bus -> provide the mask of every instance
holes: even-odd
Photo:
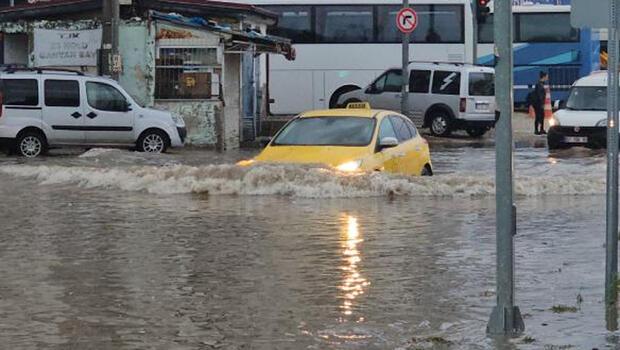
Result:
[[[552,96],[552,100],[563,100],[567,99],[569,87],[578,79],[600,69],[600,41],[598,32],[588,29],[574,29],[570,23],[570,6],[564,5],[526,5],[513,7],[514,17],[514,100],[516,105],[524,105],[528,94],[538,80],[540,70],[549,73],[549,83]],[[480,24],[478,30],[478,64],[493,66],[495,61],[493,39],[493,14],[484,23]]]
[[[251,4],[263,7],[279,14],[279,23],[268,30],[270,34],[291,38],[296,52],[296,58],[293,62],[270,54],[268,60],[267,84],[270,103],[270,113],[274,115],[290,115],[305,110],[334,107],[340,95],[365,86],[389,67],[402,65],[402,37],[396,26],[396,15],[402,6],[402,0],[245,0]],[[412,36],[412,44],[410,50],[410,60],[434,62],[473,63],[473,28],[471,4],[469,0],[410,0],[411,6],[417,11],[419,24]]]
[[[279,22],[267,30],[271,34],[293,39],[297,59],[290,61],[275,55],[269,55],[264,69],[269,99],[269,114],[274,115],[290,115],[306,110],[335,107],[339,97],[343,94],[366,86],[388,68],[402,66],[402,37],[395,24],[395,16],[402,6],[402,0],[241,0],[279,14]],[[550,75],[553,99],[562,100],[566,98],[568,88],[577,79],[599,68],[599,35],[589,30],[573,29],[570,25],[570,6],[543,5],[515,6],[515,103],[524,104],[529,89],[536,82],[539,71],[547,71]],[[479,44],[476,49],[478,60],[474,60],[474,19],[470,0],[409,0],[418,15],[418,26],[412,35],[409,61],[424,62],[494,64],[493,47],[493,15],[478,27]]]

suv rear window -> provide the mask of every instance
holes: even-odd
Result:
[[[469,73],[469,96],[494,96],[495,92],[495,87],[494,74],[490,73]]]
[[[2,85],[4,96],[4,104],[14,106],[38,106],[39,102],[38,83],[36,79],[2,79]]]
[[[456,95],[460,95],[460,82],[461,76],[460,72],[446,71],[435,71],[433,78],[433,82],[432,93],[437,94]]]

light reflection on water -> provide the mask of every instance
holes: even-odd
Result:
[[[343,259],[343,265],[341,268],[344,272],[344,278],[343,283],[340,287],[341,291],[344,293],[342,297],[343,301],[341,308],[342,312],[345,317],[341,319],[341,322],[349,321],[349,317],[353,315],[354,305],[357,298],[364,294],[364,290],[371,284],[362,275],[358,265],[361,263],[362,258],[358,247],[364,240],[361,238],[357,216],[343,215],[342,219],[343,231],[342,247]],[[356,322],[363,322],[363,316],[359,316]]]

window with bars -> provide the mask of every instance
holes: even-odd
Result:
[[[156,65],[155,99],[214,99],[220,95],[220,87],[221,65],[218,61],[218,51],[216,47],[205,48],[185,47],[160,47],[158,53]]]

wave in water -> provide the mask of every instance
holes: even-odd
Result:
[[[430,177],[407,177],[380,173],[347,175],[339,174],[327,169],[284,165],[261,165],[244,168],[234,165],[213,165],[196,167],[181,165],[158,167],[153,166],[119,167],[108,168],[52,166],[9,165],[0,167],[0,172],[13,176],[33,178],[44,185],[55,184],[74,184],[87,188],[109,188],[130,191],[140,191],[158,194],[206,193],[213,195],[281,195],[311,198],[345,198],[395,195],[417,197],[482,197],[495,195],[494,177],[487,174],[455,174]],[[565,195],[588,195],[605,193],[605,179],[601,177],[568,175],[564,176],[520,176],[516,178],[515,193],[521,196]]]

